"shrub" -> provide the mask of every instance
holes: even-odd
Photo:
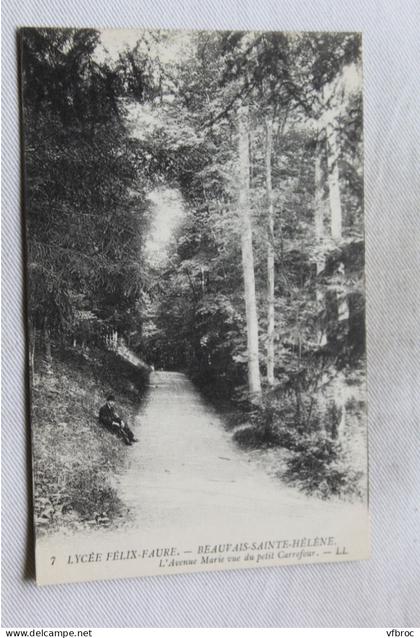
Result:
[[[239,445],[244,448],[250,449],[254,449],[262,447],[267,445],[268,441],[266,439],[264,431],[254,426],[250,425],[250,426],[239,428],[241,429],[236,430],[233,436],[234,441]]]
[[[346,462],[340,444],[320,433],[301,438],[295,445],[290,457],[286,460],[287,468],[281,477],[299,487],[306,492],[326,498],[333,495],[341,496],[346,495],[361,496],[359,484],[361,473],[353,470]]]

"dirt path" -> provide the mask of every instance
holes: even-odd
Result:
[[[131,516],[121,525],[72,531],[68,529],[38,539],[36,548],[39,582],[60,582],[166,573],[170,571],[194,571],[205,569],[224,569],[230,560],[235,567],[328,560],[341,560],[340,553],[344,551],[348,559],[367,557],[367,511],[365,505],[320,500],[308,497],[268,473],[265,455],[247,454],[236,447],[229,432],[225,430],[222,419],[203,399],[185,375],[179,373],[157,372],[152,374],[151,385],[133,427],[139,442],[127,448],[127,468],[113,480],[120,496],[131,511]],[[295,542],[304,543],[322,538],[323,547],[303,553],[305,545],[298,545],[296,550],[260,553],[250,562],[236,554],[225,559],[218,543],[261,543],[282,539],[293,548]],[[169,551],[176,564],[160,563],[157,552]],[[332,539],[330,548],[324,540]]]
[[[355,506],[337,502],[333,503],[307,497],[296,489],[285,486],[280,480],[269,476],[262,466],[249,455],[237,448],[214,409],[206,403],[185,375],[173,372],[155,372],[152,376],[150,389],[134,426],[136,436],[140,441],[127,451],[132,456],[128,471],[118,479],[118,487],[121,497],[129,507],[134,518],[134,525],[146,530],[172,530],[184,526],[203,531],[214,527],[231,531],[249,527],[250,521],[257,525],[274,528],[289,520],[317,519],[324,524],[340,515],[350,515]]]

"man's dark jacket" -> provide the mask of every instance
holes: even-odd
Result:
[[[120,424],[122,419],[119,417],[114,408],[110,406],[106,403],[100,408],[99,415],[99,420],[101,424],[107,427],[111,427],[113,422],[116,422]]]

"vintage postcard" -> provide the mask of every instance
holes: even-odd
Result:
[[[368,559],[368,525],[361,35],[357,33],[121,30],[23,28],[20,35],[25,205],[27,235],[29,347],[37,581],[40,585],[122,577]]]

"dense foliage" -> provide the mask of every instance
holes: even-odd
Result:
[[[86,30],[54,30],[26,29],[23,35],[23,89],[25,145],[26,197],[29,206],[28,225],[30,317],[33,328],[45,331],[52,337],[63,335],[90,339],[113,329],[126,327],[140,297],[145,275],[141,252],[147,220],[146,179],[140,180],[137,166],[139,151],[127,134],[124,122],[125,111],[121,96],[124,86],[117,69],[96,61],[93,55],[99,40],[98,32]]]
[[[252,427],[254,444],[280,444],[296,451],[295,436],[301,437],[301,455],[289,459],[289,473],[304,477],[308,467],[332,493],[347,489],[346,478],[332,471],[341,449],[334,444],[348,421],[361,414],[353,406],[363,400],[364,350],[362,109],[360,81],[360,36],[353,34],[302,34],[230,32],[144,33],[136,44],[113,59],[99,56],[100,34],[89,30],[30,30],[24,30],[23,43],[26,193],[29,208],[30,318],[34,332],[42,330],[45,338],[96,341],[115,330],[149,362],[166,369],[185,370],[213,399],[237,402]],[[255,284],[255,309],[258,320],[257,375],[262,377],[262,394],[251,398],[248,391],[250,359],[248,301],[243,289],[246,266],[243,255],[244,212],[238,204],[241,192],[238,112],[246,112],[245,130],[249,176],[246,184]],[[169,187],[181,195],[185,212],[159,260],[147,260],[145,246],[151,222],[150,194]],[[320,456],[325,472],[317,472],[311,436],[323,435]],[[274,350],[273,377],[270,381],[268,352]],[[273,283],[274,295],[267,294],[267,276]],[[270,303],[275,330],[270,329]]]

